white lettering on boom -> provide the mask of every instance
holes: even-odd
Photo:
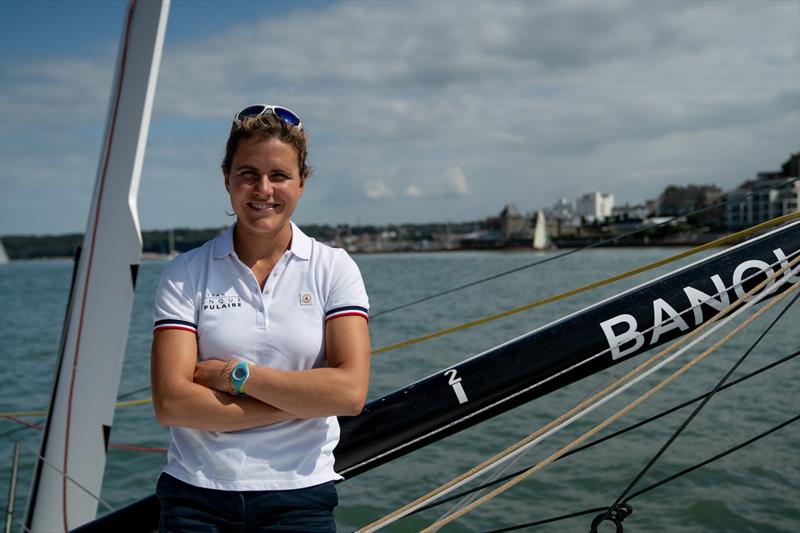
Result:
[[[662,334],[677,328],[683,331],[689,330],[689,326],[678,313],[674,308],[661,298],[659,298],[653,301],[653,306],[654,324],[652,337],[650,343],[651,345],[656,343]],[[664,312],[670,317],[665,321],[664,318]]]
[[[717,299],[691,286],[684,287],[683,289],[693,310],[695,326],[699,326],[704,321],[701,305],[705,303],[720,312],[730,305],[730,299],[723,281],[719,275],[715,274],[711,278],[715,286],[718,298]]]
[[[604,332],[610,348],[612,357],[615,360],[627,354],[635,352],[641,348],[644,343],[644,337],[641,333],[637,331],[637,321],[631,314],[621,314],[599,324]],[[627,324],[627,330],[619,333],[615,333],[613,327],[619,324]],[[624,350],[620,350],[620,345],[633,341],[633,345]]]
[[[747,260],[737,266],[733,273],[732,280],[737,297],[743,301],[748,301],[755,294],[745,298],[746,292],[742,285],[742,280],[745,278],[753,279],[751,275],[745,276],[745,272],[754,269],[762,271],[770,270],[770,265],[764,261],[758,260]],[[774,279],[772,279],[763,290],[766,295],[774,288]]]

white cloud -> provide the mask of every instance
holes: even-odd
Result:
[[[444,187],[445,194],[449,193],[457,195],[470,195],[471,193],[467,178],[459,167],[453,167],[445,172],[442,183]]]
[[[722,2],[439,2],[407,4],[400,2],[341,2],[251,21],[181,41],[166,41],[145,170],[152,175],[215,178],[230,117],[240,107],[253,102],[282,103],[300,112],[311,136],[311,159],[318,172],[302,208],[317,222],[350,222],[356,202],[363,221],[437,221],[445,209],[452,220],[476,219],[495,212],[512,199],[523,212],[548,204],[586,182],[613,193],[622,202],[637,202],[656,195],[669,179],[714,182],[727,190],[761,170],[776,168],[800,143],[800,5],[792,2],[746,3]],[[0,125],[3,129],[0,177],[6,183],[22,183],[29,169],[22,162],[44,156],[56,167],[68,152],[91,160],[97,156],[113,69],[113,51],[59,61],[47,58],[23,68],[4,66],[0,96]],[[143,197],[163,196],[162,218],[174,217],[171,207],[201,193],[183,188],[168,189],[143,177]],[[61,178],[90,196],[91,190],[71,174]],[[3,190],[9,204],[24,189],[9,185]],[[84,144],[60,141],[78,130],[86,140]],[[184,23],[177,17],[170,17],[171,27]],[[425,198],[447,199],[440,202],[413,201]],[[45,154],[33,139],[46,142]]]
[[[378,180],[372,180],[374,181],[369,181],[364,184],[364,192],[367,198],[372,200],[393,198],[395,195],[394,191],[384,181]]]
[[[423,196],[423,194],[418,187],[412,184],[407,187],[404,193],[407,197],[415,198]]]

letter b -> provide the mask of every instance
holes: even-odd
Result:
[[[629,314],[622,314],[605,321],[600,324],[610,347],[612,356],[614,360],[634,352],[640,349],[644,343],[644,338],[642,334],[636,330],[637,324],[635,317]],[[627,324],[627,330],[619,333],[615,333],[613,327],[620,324]],[[623,350],[620,350],[620,345],[633,341],[633,345]]]

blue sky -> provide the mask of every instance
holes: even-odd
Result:
[[[281,103],[299,112],[311,135],[311,160],[316,170],[294,218],[299,223],[378,223],[476,220],[495,214],[510,200],[524,213],[594,190],[614,193],[618,203],[637,203],[656,196],[669,183],[715,183],[727,191],[761,170],[775,169],[800,147],[800,2],[591,2],[364,2],[224,2],[173,0],[138,201],[142,229],[221,226],[231,222],[218,165],[232,114],[250,103]],[[96,169],[126,2],[60,2],[4,0],[0,2],[0,234],[83,232]]]

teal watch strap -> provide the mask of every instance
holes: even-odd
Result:
[[[245,361],[238,361],[231,371],[230,377],[233,391],[240,396],[245,396],[244,387],[250,375],[249,367],[249,363]]]

